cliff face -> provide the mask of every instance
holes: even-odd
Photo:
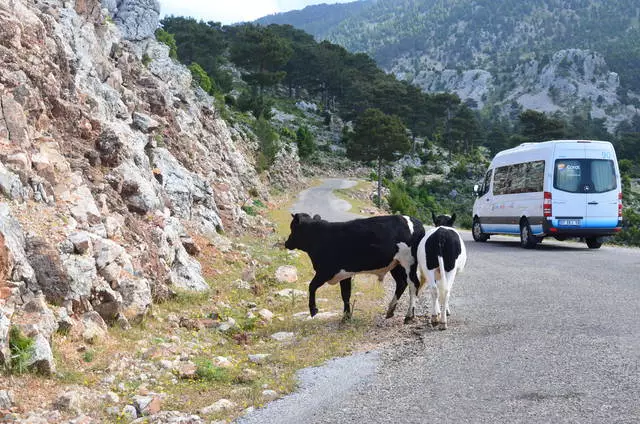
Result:
[[[190,72],[168,58],[168,48],[151,37],[157,25],[159,6],[156,0],[75,0],[0,0],[0,250],[0,364],[8,357],[7,336],[9,325],[18,325],[29,335],[47,340],[59,325],[83,326],[87,316],[127,326],[129,320],[142,316],[154,299],[166,296],[173,287],[201,290],[208,288],[194,255],[199,250],[190,235],[198,234],[214,244],[224,244],[220,231],[236,232],[252,220],[239,208],[249,197],[267,195],[251,161],[251,144],[245,134],[227,126],[207,94],[192,88]],[[54,366],[50,352],[38,360],[50,371]],[[28,311],[38,311],[38,316],[54,316],[48,326]],[[47,304],[57,305],[52,314]]]

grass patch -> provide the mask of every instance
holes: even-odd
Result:
[[[9,332],[9,346],[11,357],[10,367],[12,372],[19,374],[24,373],[28,371],[28,363],[33,353],[34,341],[30,338],[23,335],[18,327],[12,326]]]

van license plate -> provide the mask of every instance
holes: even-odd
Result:
[[[559,225],[562,226],[580,226],[581,224],[581,219],[560,219],[559,221]]]

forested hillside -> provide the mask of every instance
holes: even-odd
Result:
[[[640,77],[636,71],[640,65],[640,5],[632,0],[536,0],[525,2],[517,0],[380,0],[364,2],[366,6],[354,11],[334,26],[317,31],[308,23],[313,17],[308,9],[269,17],[259,21],[286,23],[311,31],[314,36],[342,45],[351,52],[367,52],[385,69],[430,91],[456,91],[464,101],[469,99],[474,107],[505,117],[515,105],[523,110],[529,108],[544,112],[561,112],[566,116],[573,114],[576,107],[595,118],[607,118],[607,129],[612,133],[620,122],[631,119],[640,105]]]

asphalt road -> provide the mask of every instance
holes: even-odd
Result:
[[[591,251],[582,243],[546,240],[535,250],[521,249],[516,238],[494,237],[486,243],[475,243],[468,232],[463,232],[468,251],[467,268],[457,277],[453,292],[449,329],[443,332],[416,326],[416,337],[382,351],[333,361],[326,366],[301,372],[301,390],[249,415],[241,422],[290,423],[640,423],[640,250],[606,246]]]

